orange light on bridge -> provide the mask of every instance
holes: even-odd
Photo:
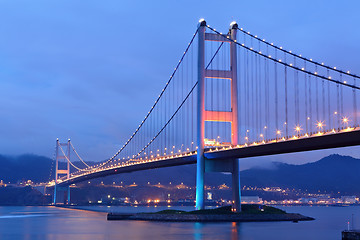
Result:
[[[317,121],[317,124],[316,125],[319,130],[322,130],[324,126],[325,126],[324,121]]]

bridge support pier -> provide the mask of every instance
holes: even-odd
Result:
[[[67,197],[67,204],[70,204],[70,186],[68,186]]]
[[[70,204],[70,186],[64,187],[55,186],[54,191],[54,195],[53,203],[54,205],[59,204]]]
[[[212,172],[231,173],[232,175],[232,211],[236,212],[240,212],[241,210],[241,193],[240,176],[239,159],[218,159],[220,160],[205,159],[205,172]]]
[[[233,160],[232,179],[232,193],[233,201],[232,208],[234,212],[241,212],[241,193],[240,176],[239,159],[235,159]]]
[[[200,157],[198,153],[197,160],[196,187],[196,210],[200,210],[205,208],[205,200],[204,202],[205,195],[204,187],[205,167],[205,160],[204,155],[201,156]]]
[[[204,145],[204,139],[205,135],[204,122],[205,118],[204,114],[205,104],[205,32],[206,24],[205,20],[200,20],[198,30],[198,96],[197,121],[197,165],[196,188],[196,210],[205,209],[204,194],[204,182],[205,168]]]

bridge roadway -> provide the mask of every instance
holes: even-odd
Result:
[[[205,158],[220,161],[223,159],[244,158],[290,153],[317,150],[353,146],[360,145],[360,128],[334,133],[320,134],[315,134],[310,137],[304,137],[292,138],[284,140],[280,139],[267,143],[263,143],[255,144],[244,147],[235,147],[223,149],[224,148],[218,149],[214,148],[205,150]],[[179,156],[162,160],[151,161],[143,163],[135,163],[102,170],[90,174],[86,174],[71,178],[60,183],[58,183],[58,186],[66,186],[80,182],[116,174],[126,173],[138,171],[158,168],[192,164],[196,163],[196,154],[193,152],[186,155]]]

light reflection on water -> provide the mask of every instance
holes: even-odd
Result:
[[[9,218],[22,218],[33,217],[46,216],[46,214],[29,214],[27,215],[4,215],[0,216],[0,219]]]
[[[347,229],[347,223],[354,213],[354,228],[360,228],[360,206],[354,206],[350,207],[280,207],[289,212],[298,212],[308,216],[316,217],[316,221],[294,223],[290,222],[220,223],[181,223],[134,221],[106,221],[106,213],[51,207],[0,207],[0,239],[24,239],[28,240],[47,239],[55,240],[70,239],[97,239],[101,240],[126,239],[192,239],[196,240],[211,239],[251,240],[262,239],[270,240],[275,239],[304,239],[308,240],[315,239],[340,239],[342,230]],[[161,210],[161,208],[153,208],[141,207],[137,208],[125,207],[97,207],[96,210],[109,210],[113,212],[132,212]],[[194,208],[185,208],[176,207],[176,209],[189,210]]]

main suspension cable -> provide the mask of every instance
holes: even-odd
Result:
[[[73,150],[77,156],[84,165],[87,165],[85,166],[89,168],[90,166],[87,164],[86,163],[79,155],[72,144],[70,140],[70,144]]]
[[[336,80],[332,79],[331,76],[327,77],[320,75],[316,72],[312,72],[308,71],[303,68],[301,68],[297,67],[292,64],[289,64],[279,59],[272,58],[271,55],[267,56],[260,51],[258,52],[252,48],[250,47],[245,46],[245,44],[241,44],[236,41],[237,40],[228,39],[226,40],[231,41],[244,48],[259,55],[275,62],[277,62],[280,64],[285,65],[295,70],[297,70],[308,74],[316,77],[320,79],[322,79],[336,83],[338,83],[343,86],[345,86],[359,90],[360,90],[360,87]],[[227,38],[226,37],[222,35],[216,30],[208,25],[207,27],[214,32],[225,38]],[[359,77],[355,75],[352,77],[360,78],[360,77]],[[335,70],[335,69],[330,68],[330,69]],[[344,73],[348,75],[350,74],[346,73]]]
[[[244,30],[242,29],[244,28],[236,28],[245,34],[264,43],[265,44],[283,52],[311,63],[325,68],[331,70],[353,77],[358,78],[360,78],[360,76],[354,75],[356,74],[351,74],[350,71],[344,71],[340,70],[335,67],[331,67],[315,61],[313,59],[309,59],[304,57],[300,54],[296,54],[291,51],[288,51],[284,49],[266,41],[265,40],[260,38],[255,35],[251,34],[251,33]]]

